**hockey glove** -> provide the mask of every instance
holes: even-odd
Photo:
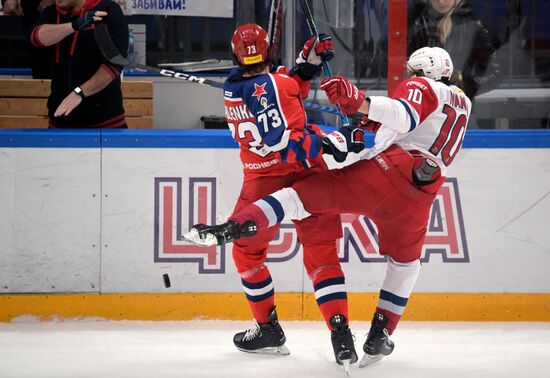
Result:
[[[320,35],[311,37],[304,45],[296,61],[296,65],[292,71],[299,74],[303,80],[310,80],[314,77],[320,74],[322,68],[321,66],[322,62],[331,60],[334,56],[334,47],[330,36],[323,34],[318,34]]]
[[[364,135],[362,129],[353,127],[343,127],[336,131],[332,132],[323,138],[323,153],[333,155],[335,161],[341,163],[345,160],[349,152],[359,153],[364,149]]]
[[[376,121],[374,121],[365,116],[364,115],[360,122],[359,127],[364,130],[369,132],[376,133],[379,129],[381,127],[381,123]]]
[[[82,15],[78,17],[73,17],[71,21],[71,24],[74,31],[80,31],[84,29],[93,23],[98,22],[102,19],[100,18],[102,17],[96,16],[96,11],[87,11]]]
[[[349,80],[342,76],[326,77],[322,80],[320,88],[325,91],[330,102],[334,104],[338,104],[343,112],[348,115],[356,112],[362,104],[365,98],[365,93],[349,82]]]
[[[297,64],[302,64],[306,62],[317,66],[322,64],[322,61],[327,61],[331,60],[334,56],[334,47],[330,36],[325,34],[319,34],[318,36],[314,36],[309,39],[304,45],[296,61]]]

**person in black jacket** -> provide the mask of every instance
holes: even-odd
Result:
[[[36,27],[30,33],[29,40],[34,45],[49,49],[52,75],[51,92],[48,102],[49,128],[127,128],[122,99],[120,74],[123,67],[111,64],[104,58],[95,41],[93,33],[97,22],[105,22],[116,46],[123,55],[127,55],[129,33],[126,21],[118,4],[109,0],[56,0],[56,4],[45,9],[41,14]]]
[[[500,82],[499,64],[496,59],[496,51],[489,33],[476,16],[467,0],[420,0],[415,2],[409,16],[408,46],[409,54],[422,47],[440,47],[446,49],[453,60],[455,68],[459,73],[460,85],[471,100],[478,94],[490,91],[498,86]]]

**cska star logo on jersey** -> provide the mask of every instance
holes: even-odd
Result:
[[[260,85],[254,83],[255,90],[253,94],[251,94],[259,100],[257,101],[261,101],[261,96],[268,93],[265,91],[265,87],[267,83],[264,83]]]

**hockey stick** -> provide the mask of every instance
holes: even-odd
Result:
[[[207,60],[191,62],[171,63],[159,63],[157,67],[164,68],[176,68],[180,70],[185,70],[185,72],[208,71],[213,71],[231,69],[237,67],[233,62],[229,60],[213,59],[207,59]]]
[[[307,0],[301,0],[301,3],[304,14],[310,33],[315,36],[319,34],[308,3]],[[323,60],[322,63],[323,69],[327,77],[331,77],[333,76],[328,62]],[[345,126],[350,124],[348,117],[340,111],[339,105],[336,105],[342,119],[343,125]]]
[[[268,27],[268,33],[270,45],[270,60],[273,66],[280,66],[280,53],[282,29],[283,7],[283,0],[272,0],[269,24]]]
[[[105,24],[98,24],[95,29],[94,34],[95,39],[104,57],[113,64],[136,68],[145,71],[158,73],[164,76],[221,89],[223,88],[223,83],[198,77],[177,71],[163,69],[156,67],[133,63],[121,55],[111,38]],[[303,106],[307,109],[318,110],[333,114],[339,114],[339,109],[313,102],[306,102]]]
[[[134,68],[145,71],[159,73],[160,75],[200,84],[218,88],[223,88],[223,83],[218,82],[211,80],[194,76],[183,72],[176,71],[130,62],[126,57],[125,59],[114,44],[110,36],[106,25],[102,23],[96,25],[94,32],[94,37],[102,53],[108,61],[114,64]]]

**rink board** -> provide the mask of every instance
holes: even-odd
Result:
[[[171,312],[186,319],[198,316],[246,319],[248,312],[241,294],[240,281],[231,260],[230,246],[203,248],[187,245],[179,236],[194,222],[220,222],[229,215],[239,193],[242,177],[238,150],[226,131],[82,131],[12,130],[0,135],[0,288],[0,321],[24,314],[72,316],[97,316],[111,318],[159,318],[150,302],[172,303]],[[550,211],[550,145],[547,133],[468,132],[462,152],[448,172],[448,180],[434,203],[423,257],[423,266],[407,316],[424,320],[423,309],[443,304],[441,311],[431,309],[438,316],[467,320],[471,317],[488,316],[488,320],[521,320],[519,312],[536,314],[532,320],[550,320],[550,279],[547,273],[550,262],[550,234],[547,230]],[[385,259],[377,253],[376,226],[364,217],[345,214],[343,226],[345,236],[340,242],[339,251],[348,289],[357,300],[350,302],[351,310],[361,314],[366,306],[369,318],[385,271]],[[292,318],[317,318],[311,285],[301,263],[302,254],[292,222],[285,222],[270,250],[268,262],[280,300],[286,302]],[[128,302],[137,304],[109,312],[98,309]],[[231,304],[221,315],[214,309],[221,299]],[[164,288],[162,273],[169,273],[172,287]],[[468,310],[484,308],[481,315],[468,315]],[[449,307],[458,306],[456,315],[449,315]],[[51,308],[51,313],[41,313],[40,307]],[[498,319],[496,312],[509,311]]]
[[[127,294],[40,294],[0,295],[0,322],[37,320],[48,321],[63,319],[156,320],[160,321],[202,319],[219,319],[246,320],[250,319],[250,311],[244,295],[240,293],[186,293],[158,294],[131,293]],[[509,294],[443,293],[413,293],[403,317],[404,320],[425,321],[494,321],[550,322],[549,308],[550,304],[550,294]],[[276,292],[277,311],[280,318],[286,320],[323,320],[312,293],[286,293]],[[350,319],[369,321],[376,307],[378,297],[378,293],[348,293]]]

